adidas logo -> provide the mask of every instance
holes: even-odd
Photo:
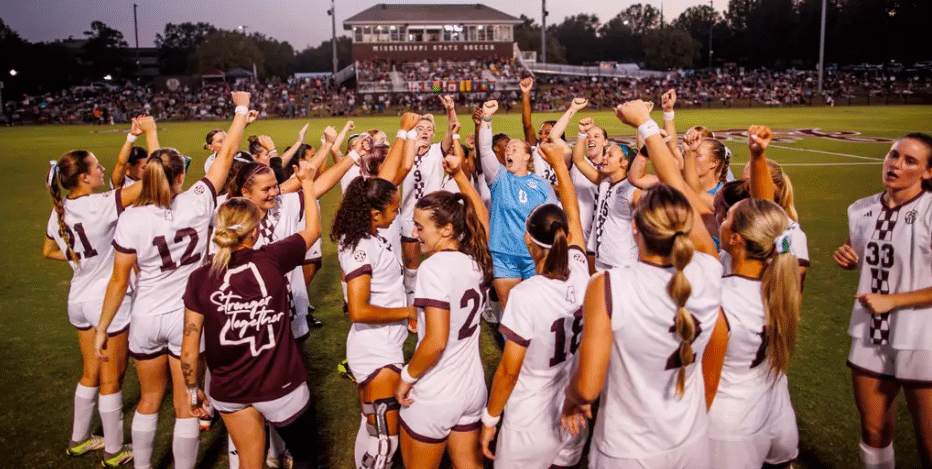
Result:
[[[868,212],[864,214],[864,217],[868,217],[872,216],[872,211],[868,211]]]

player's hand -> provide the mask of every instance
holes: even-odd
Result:
[[[415,334],[417,333],[418,323],[416,318],[409,318],[408,321],[408,326],[407,326],[409,333]]]
[[[555,167],[566,164],[564,158],[564,149],[559,145],[549,141],[543,141],[545,142],[540,142],[539,147],[540,152],[543,157],[550,165]]]
[[[897,306],[890,295],[871,293],[867,293],[858,295],[854,297],[862,303],[872,314],[883,314],[889,312]]]
[[[480,106],[479,108],[475,109],[473,113],[472,114],[472,121],[473,121],[475,125],[480,125],[483,114],[483,110]]]
[[[461,123],[457,120],[450,120],[448,123],[448,131],[452,134],[457,134],[459,131],[461,127]]]
[[[209,404],[209,399],[201,389],[197,387],[196,392],[196,400],[192,400],[190,409],[193,416],[202,419],[210,418],[210,415],[206,408]],[[192,392],[191,390],[186,390],[190,398]]]
[[[701,134],[697,131],[691,130],[684,135],[683,140],[683,148],[686,153],[693,153],[697,151],[702,142],[703,138]]]
[[[409,112],[405,112],[401,117],[401,121],[400,126],[401,130],[408,131],[412,130],[416,126],[419,121],[421,117],[419,114]]]
[[[250,124],[255,121],[258,117],[259,115],[259,111],[257,110],[250,110],[247,114],[246,125]]]
[[[532,89],[534,85],[534,79],[530,77],[525,77],[527,78],[522,79],[519,84],[522,94],[529,94]]]
[[[455,103],[453,97],[450,95],[440,95],[439,98],[444,108],[448,113],[455,108]]]
[[[587,427],[587,419],[592,419],[591,404],[579,405],[565,399],[561,415],[561,422],[563,429],[573,435],[579,435],[582,430]]]
[[[145,116],[138,116],[131,119],[131,128],[129,133],[137,137],[145,132],[139,127],[138,120]]]
[[[857,267],[858,255],[850,245],[844,244],[835,250],[833,254],[833,260],[842,268],[848,270],[852,270]]]
[[[331,126],[327,126],[324,130],[323,136],[326,143],[332,144],[335,140],[337,135],[335,128]]]
[[[465,141],[466,146],[471,150],[475,150],[475,145],[476,139],[475,135],[468,135]]]
[[[496,113],[499,107],[497,100],[489,100],[484,103],[482,108],[483,112],[483,118],[489,118]]]
[[[270,136],[264,135],[260,135],[258,138],[258,143],[268,152],[275,149],[275,145],[273,141]]]
[[[425,140],[417,140],[416,145],[415,151],[417,155],[422,155],[429,150],[431,143]]]
[[[345,131],[353,130],[355,129],[355,125],[354,121],[350,120],[349,120],[345,123],[344,128]]]
[[[570,105],[570,109],[576,112],[580,111],[588,106],[588,100],[584,98],[574,98]]]
[[[108,358],[104,356],[103,352],[107,347],[108,335],[105,330],[97,330],[95,334],[94,349],[95,347],[95,354],[98,359],[102,361],[108,361]]]
[[[661,103],[663,112],[673,112],[676,101],[676,93],[674,89],[670,89],[662,95]]]
[[[239,91],[233,91],[231,94],[232,103],[236,106],[240,106],[249,107],[251,94],[249,92]]]
[[[317,167],[313,164],[305,159],[301,159],[298,163],[298,169],[297,167],[296,175],[302,183],[307,182],[313,182],[317,172]]]
[[[302,142],[305,140],[306,134],[307,131],[309,127],[309,123],[306,123],[301,129],[298,134],[298,142]]]
[[[410,406],[415,401],[410,396],[411,390],[413,389],[413,385],[404,381],[405,380],[399,380],[399,383],[395,393],[395,397],[399,404],[405,407]]]
[[[772,130],[765,126],[752,125],[748,131],[749,138],[748,141],[750,152],[752,157],[762,157],[767,149],[772,139],[773,135]]]
[[[482,451],[483,455],[487,458],[494,461],[496,458],[489,448],[491,441],[495,438],[497,430],[495,426],[487,426],[483,425],[481,430],[480,439]]]
[[[151,116],[140,116],[137,120],[137,124],[139,128],[143,133],[150,134],[156,132],[157,127],[154,118]]]
[[[463,169],[462,168],[464,157],[458,156],[454,153],[445,156],[443,160],[443,167],[446,173],[452,175]]]
[[[588,133],[588,131],[594,127],[594,121],[592,117],[587,117],[579,120],[578,127],[579,133]]]
[[[615,111],[616,116],[624,123],[636,128],[650,119],[650,109],[647,102],[640,100],[633,100],[616,106]]]

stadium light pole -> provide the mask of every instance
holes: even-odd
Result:
[[[714,0],[710,0],[711,14],[712,12],[711,21],[709,35],[709,44],[708,46],[709,50],[708,59],[709,63],[708,65],[711,70],[712,66],[712,61],[713,51],[712,47],[713,35],[712,37],[715,24],[715,19]]]
[[[822,0],[821,23],[819,54],[818,77],[817,89],[819,94],[821,94],[823,90],[824,59],[825,34],[826,32],[826,14],[827,0]]]
[[[335,75],[338,70],[338,65],[336,35],[335,8],[335,0],[331,0],[331,9],[327,12],[332,18],[332,60],[333,74]]]
[[[136,78],[138,83],[139,79],[140,69],[139,48],[138,35],[138,25],[137,12],[138,4],[133,3],[134,27],[135,40],[136,70]]]
[[[546,51],[547,53],[546,36],[546,18],[548,15],[546,8],[546,0],[542,0],[542,16],[541,39],[541,59],[538,61],[541,63],[547,63]]]

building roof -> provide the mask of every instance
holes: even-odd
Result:
[[[377,4],[343,21],[345,30],[357,25],[386,24],[427,25],[456,23],[460,24],[522,24],[521,20],[515,17],[481,4]]]

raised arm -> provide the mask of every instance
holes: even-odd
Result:
[[[530,92],[534,84],[534,79],[530,77],[522,79],[519,85],[522,93],[522,122],[525,139],[531,146],[537,145],[537,136],[531,119],[532,113],[530,98]]]
[[[445,171],[452,175],[461,193],[465,195],[470,202],[477,214],[487,234],[489,233],[489,215],[480,195],[473,185],[472,185],[468,176],[463,169],[465,158],[458,138],[454,138],[454,155],[445,157],[443,164]]]
[[[663,114],[663,128],[669,138],[668,145],[672,154],[676,159],[682,170],[683,160],[683,156],[677,147],[678,137],[674,120],[675,114],[674,109],[677,97],[674,89],[671,89],[662,95],[661,102]]]
[[[306,245],[307,250],[320,238],[321,232],[321,223],[319,210],[317,202],[317,196],[315,192],[315,174],[317,169],[312,163],[303,160],[299,162],[296,174],[297,178],[301,181],[304,200],[304,210],[305,226],[303,230],[298,233],[304,238]]]
[[[455,108],[455,101],[451,95],[441,95],[440,99],[446,112],[448,121],[447,131],[444,136],[441,142],[441,147],[443,154],[447,154],[452,144],[452,135],[449,131],[450,123],[458,121]]]
[[[567,167],[562,157],[564,152],[557,144],[542,142],[539,147],[542,155],[553,168],[557,176],[558,188],[558,194],[568,220],[569,245],[580,247],[585,253],[586,247],[586,241],[583,235],[579,206],[576,191]]]
[[[156,123],[153,117],[149,116],[140,116],[137,120],[137,124],[142,132],[146,134],[147,149],[149,154],[150,154],[161,147],[158,140]]]
[[[664,142],[658,125],[650,119],[648,106],[643,101],[635,100],[616,107],[616,115],[625,123],[638,128],[638,134],[644,138],[651,160],[659,178],[663,182],[680,191],[689,201],[694,213],[692,225],[689,236],[699,251],[712,255],[717,257],[717,251],[711,236],[703,223],[702,216],[710,213],[709,208],[685,182],[672,155]]]
[[[559,145],[564,151],[562,156],[567,167],[572,163],[572,152],[570,148],[562,138],[561,135],[563,135],[570,121],[575,114],[588,106],[588,100],[581,98],[574,98],[568,108],[552,128],[549,137],[551,141]]]
[[[237,106],[233,121],[225,138],[221,149],[206,175],[207,178],[216,189],[222,187],[226,180],[234,155],[238,149],[242,139],[247,120],[248,108],[250,101],[250,96],[249,92],[233,91],[232,96],[233,103]]]
[[[694,191],[701,191],[702,189],[698,174],[696,158],[698,149],[702,141],[702,137],[700,133],[696,131],[686,132],[684,137],[683,146],[685,153],[682,173],[685,181]]]
[[[309,127],[309,123],[306,123],[300,130],[296,142],[292,145],[281,155],[282,161],[282,166],[287,168],[298,149],[304,141],[307,131]]]
[[[765,154],[773,135],[772,131],[768,127],[753,125],[748,129],[749,141],[750,159],[751,171],[749,185],[749,191],[751,197],[775,201],[775,188],[770,170]]]
[[[496,178],[502,166],[495,155],[492,146],[492,134],[491,123],[492,117],[498,109],[498,104],[496,100],[491,100],[484,103],[482,109],[482,123],[479,130],[477,141],[481,167],[487,183],[491,185]]]
[[[627,179],[636,187],[642,190],[644,190],[659,182],[659,180],[655,175],[647,174],[647,167],[648,159],[642,152],[638,152],[633,159],[632,159],[627,172]]]
[[[419,115],[414,113],[406,112],[401,116],[400,123],[400,129],[390,147],[388,154],[379,169],[378,177],[391,182],[397,186],[402,182],[413,164],[413,155],[410,163],[405,170],[406,150],[413,149],[414,138],[408,138],[407,135],[417,124],[420,119]]]
[[[580,120],[578,126],[579,134],[572,155],[573,163],[579,172],[594,184],[599,184],[603,176],[595,168],[586,156],[588,141],[588,132],[594,125],[593,119],[588,117]]]
[[[143,133],[138,124],[138,117],[131,118],[131,128],[127,138],[121,148],[118,157],[111,174],[111,183],[113,188],[117,189],[121,187],[125,179],[125,172],[133,145],[137,137]]]

